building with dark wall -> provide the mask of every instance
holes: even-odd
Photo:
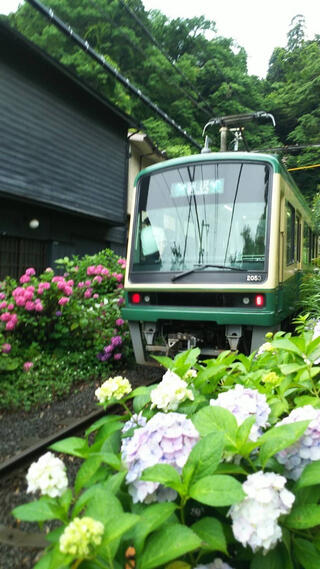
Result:
[[[109,102],[101,98],[54,60],[16,31],[0,21],[0,134],[1,138],[0,169],[0,279],[7,275],[17,276],[30,264],[40,270],[53,263],[54,259],[67,255],[93,253],[109,246],[120,254],[124,253],[126,234],[126,215],[128,164],[127,130],[134,122]]]

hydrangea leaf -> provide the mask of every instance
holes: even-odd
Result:
[[[141,559],[138,565],[140,569],[152,569],[163,565],[171,561],[180,557],[185,554],[198,548],[201,546],[201,539],[188,527],[177,524],[173,524],[166,527],[153,534],[147,542]]]
[[[71,437],[64,439],[53,444],[49,448],[57,452],[68,454],[82,458],[86,458],[89,452],[89,448],[86,440],[79,437]]]
[[[294,444],[302,436],[309,424],[309,421],[297,421],[297,422],[274,427],[260,437],[257,442],[261,444],[260,453],[259,455],[262,466],[265,466],[269,458],[273,456],[278,452]]]
[[[240,502],[246,497],[242,487],[241,483],[231,476],[225,475],[213,475],[211,476],[207,476],[199,480],[192,485],[189,492],[192,498],[204,504],[217,507],[224,506],[228,506]]]
[[[99,467],[102,461],[102,456],[90,456],[87,460],[83,462],[77,473],[74,486],[77,495],[83,487],[88,483]]]
[[[140,554],[143,549],[146,537],[165,523],[172,514],[176,508],[176,504],[172,503],[159,503],[151,505],[143,510],[140,515],[140,520],[134,529],[134,543],[137,553]]]
[[[297,559],[304,569],[319,569],[320,565],[320,552],[316,548],[314,544],[307,540],[299,538],[295,538],[294,543],[294,557]]]
[[[293,509],[291,513],[284,519],[284,524],[290,529],[305,529],[320,525],[320,505],[312,504],[306,504],[297,507]]]
[[[236,435],[238,427],[236,419],[231,412],[221,407],[215,406],[208,406],[200,409],[192,419],[193,423],[200,434],[204,436],[214,431],[218,431],[223,432],[229,445],[236,449],[237,445]]]
[[[144,387],[144,393],[141,393],[134,396],[133,405],[133,406],[135,413],[138,413],[149,403],[150,399],[150,394],[152,390],[157,386],[154,385],[150,385],[152,386]],[[132,393],[135,393],[136,389],[135,391]]]
[[[76,505],[73,514],[73,518],[76,514],[75,511],[79,512],[85,507],[85,515],[103,523],[104,524],[108,523],[122,513],[122,506],[118,499],[110,492],[100,486],[97,488],[90,488],[88,492],[82,495],[79,499]],[[90,490],[94,490],[91,493]]]
[[[293,569],[293,565],[291,561],[285,548],[280,544],[274,549],[270,551],[265,554],[261,552],[257,552],[254,556],[249,569]]]
[[[158,482],[177,491],[179,493],[183,493],[183,487],[180,475],[178,473],[174,467],[168,464],[158,464],[145,469],[143,473],[139,479],[149,481]]]
[[[119,538],[139,521],[139,516],[134,514],[128,513],[122,513],[112,518],[112,523],[105,524],[105,534],[102,541],[100,548],[103,550],[106,545],[115,540]]]
[[[111,415],[113,416],[108,415],[110,416],[105,416],[94,422],[86,431],[86,436],[98,430],[102,427],[107,424],[113,424],[111,423],[121,422],[119,426],[120,429],[122,426],[121,417],[116,415]]]
[[[22,521],[26,521],[33,522],[51,520],[59,518],[59,508],[54,500],[45,497],[38,500],[30,503],[24,504],[13,509],[12,514],[18,519]]]
[[[194,482],[200,478],[214,473],[220,462],[224,447],[224,434],[221,432],[214,432],[208,434],[193,447],[186,463],[182,470],[183,482],[186,486],[188,488],[191,482]]]
[[[320,483],[320,461],[315,461],[305,466],[305,467],[298,481],[297,480],[296,488],[301,488],[309,486],[313,486]]]
[[[192,530],[201,538],[204,543],[203,547],[210,550],[215,551],[221,551],[227,554],[227,548],[226,537],[225,537],[222,524],[217,519],[209,517],[205,517],[192,525]]]

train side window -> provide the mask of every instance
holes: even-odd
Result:
[[[301,217],[297,215],[296,218],[296,242],[297,246],[296,251],[296,258],[297,262],[300,262],[301,260]]]
[[[287,265],[294,263],[295,259],[295,211],[292,205],[287,202],[286,205],[286,261]]]
[[[311,231],[308,225],[304,222],[303,229],[303,263],[308,264],[310,263],[311,257],[311,238],[310,240],[311,235]]]
[[[317,257],[318,253],[318,242],[317,235],[312,232],[311,235],[311,259],[313,259]]]

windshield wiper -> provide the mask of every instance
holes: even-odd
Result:
[[[196,272],[199,271],[203,270],[206,268],[215,268],[234,271],[241,272],[247,272],[247,270],[227,265],[209,264],[203,264],[205,265],[201,265],[194,268],[180,273],[171,278],[172,283],[173,282],[183,277]]]

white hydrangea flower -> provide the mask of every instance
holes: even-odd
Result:
[[[310,420],[309,425],[300,439],[295,443],[289,447],[278,452],[276,456],[277,460],[285,466],[285,473],[287,477],[296,480],[300,477],[303,470],[306,465],[313,461],[320,460],[320,409],[315,409],[312,405],[308,405],[294,409],[286,418],[279,422],[276,426],[293,423],[299,421]]]
[[[60,497],[68,487],[68,481],[66,473],[66,468],[63,461],[50,452],[46,452],[38,461],[31,464],[26,477],[28,485],[27,492],[30,493],[34,493],[38,491],[43,495],[47,495],[51,497]]]
[[[129,394],[132,390],[131,384],[128,379],[121,376],[117,376],[115,377],[111,377],[102,384],[95,392],[95,394],[100,403],[104,403],[114,398],[119,401],[124,395]]]
[[[245,388],[238,383],[235,388],[223,393],[220,393],[216,399],[210,399],[210,405],[223,407],[233,413],[239,426],[248,418],[255,415],[256,419],[255,423],[252,427],[249,438],[253,441],[256,441],[262,433],[262,429],[268,425],[268,418],[271,410],[267,403],[265,395],[260,393],[256,390]]]
[[[242,487],[247,496],[238,504],[232,506],[229,513],[232,519],[232,527],[235,538],[245,547],[250,546],[254,552],[261,548],[265,553],[272,549],[281,538],[282,534],[281,528],[277,523],[279,516],[290,512],[295,496],[285,488],[286,478],[274,473],[265,473],[260,471],[248,476]]]
[[[188,384],[176,374],[169,369],[164,375],[161,381],[156,388],[152,390],[150,396],[152,405],[151,408],[156,407],[165,411],[174,411],[178,408],[179,404],[188,399],[194,401],[194,396],[192,392],[188,387]]]
[[[192,379],[197,377],[197,370],[193,369],[189,369],[185,374],[184,377],[185,381],[187,379]]]
[[[230,565],[223,561],[219,558],[216,558],[214,561],[208,564],[204,565],[204,564],[198,565],[194,568],[197,569],[233,569]]]
[[[260,346],[256,354],[256,356],[259,356],[263,354],[265,352],[274,350],[273,349],[273,347],[271,343],[270,342],[266,342]]]
[[[94,547],[100,545],[104,531],[104,525],[99,521],[97,521],[90,517],[77,518],[77,516],[65,529],[59,540],[59,546],[61,553],[70,554],[81,559],[87,558],[91,556]]]
[[[180,473],[187,460],[192,448],[199,441],[199,434],[192,422],[183,414],[173,412],[168,414],[164,413],[158,413],[151,418],[144,427],[136,429],[130,439],[122,443],[121,451],[123,461],[128,469],[126,480],[129,486],[129,490],[134,502],[170,501],[175,499],[177,493],[169,488],[165,488],[156,482],[141,481],[140,476],[145,469],[156,464],[170,464]]]

